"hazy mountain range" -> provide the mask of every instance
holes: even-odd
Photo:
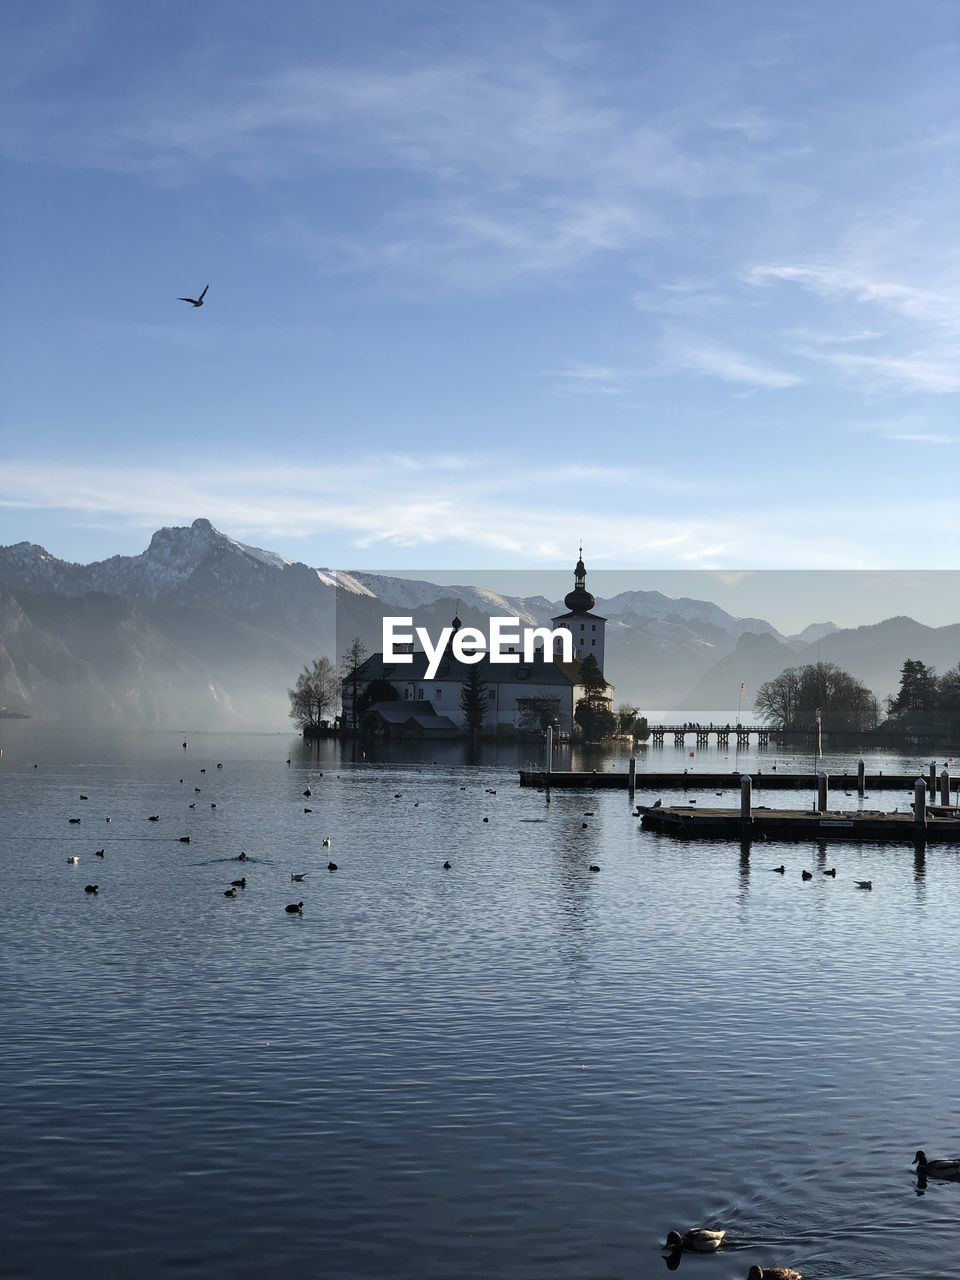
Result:
[[[481,625],[490,614],[516,615],[529,624],[543,624],[565,607],[542,596],[515,598],[470,585],[450,586],[374,574],[313,568],[230,538],[200,518],[189,527],[159,529],[143,553],[82,565],[59,560],[37,545],[24,542],[0,548],[0,706],[41,716],[173,727],[281,727],[286,723],[287,689],[304,663],[360,637],[369,651],[380,648],[382,614],[403,611],[434,633],[458,609],[464,624]],[[904,657],[920,657],[943,670],[960,659],[960,624],[932,629],[905,617],[851,630],[814,622],[797,635],[785,636],[764,619],[736,618],[710,602],[632,590],[597,602],[597,611],[608,618],[606,674],[616,687],[616,697],[647,708],[684,707],[733,716],[741,679],[748,685],[747,711],[759,683],[788,666],[823,658],[851,670],[881,695],[895,690]]]

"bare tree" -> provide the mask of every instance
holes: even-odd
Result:
[[[539,697],[517,698],[517,706],[520,714],[519,727],[524,730],[545,732],[546,728],[550,726],[556,726],[559,722],[559,697],[541,696]]]
[[[798,668],[788,668],[772,680],[763,683],[758,691],[755,706],[756,711],[780,728],[793,729],[812,729],[820,711],[829,727],[857,731],[875,728],[879,720],[879,704],[874,694],[859,680],[832,663],[819,662]]]
[[[330,710],[336,705],[338,694],[338,682],[334,666],[327,657],[317,657],[311,665],[306,665],[296,681],[294,688],[288,690],[291,705],[290,716],[299,728],[317,728]]]
[[[343,653],[341,665],[341,673],[344,691],[344,702],[348,701],[346,694],[349,689],[350,721],[352,731],[356,733],[358,721],[359,672],[367,651],[358,636]]]

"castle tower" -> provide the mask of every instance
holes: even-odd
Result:
[[[563,628],[569,631],[573,641],[573,656],[581,660],[593,655],[601,672],[604,668],[605,619],[594,612],[596,599],[585,587],[586,570],[583,562],[581,545],[578,562],[575,567],[575,587],[565,596],[564,603],[569,611],[551,619],[554,629]],[[559,643],[555,641],[555,655],[560,653]]]

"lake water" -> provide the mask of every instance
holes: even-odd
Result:
[[[416,1277],[420,1280],[641,1280],[666,1270],[658,1245],[669,1228],[721,1224],[741,1247],[710,1257],[684,1256],[679,1270],[692,1280],[744,1278],[751,1263],[798,1266],[807,1277],[929,1280],[960,1276],[960,1183],[918,1185],[909,1164],[918,1146],[932,1155],[960,1155],[960,849],[855,846],[686,844],[640,831],[626,792],[542,794],[517,787],[515,768],[532,749],[426,744],[395,759],[341,760],[337,743],[306,750],[288,736],[220,736],[149,734],[83,739],[27,722],[0,722],[0,1012],[2,1277]],[[640,764],[690,766],[688,754],[646,750]],[[697,752],[696,765],[734,768],[732,753]],[[886,756],[880,768],[912,768],[920,762]],[[907,798],[886,794],[867,803],[892,808]],[[230,900],[223,891],[242,874],[248,885]],[[751,768],[761,760],[741,753],[735,767]],[[303,917],[283,910],[302,897]]]

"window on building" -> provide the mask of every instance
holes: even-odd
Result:
[[[409,686],[405,686],[405,700],[412,700],[412,690]]]
[[[417,700],[424,700],[424,689],[420,687],[417,691]]]
[[[580,628],[582,632],[585,631],[585,623],[580,623]]]
[[[592,631],[595,632],[597,628],[596,629],[596,624],[592,624]]]
[[[596,645],[596,640],[594,639],[592,639],[591,643],[594,648]]]
[[[438,687],[435,691],[434,698],[439,701],[442,697],[442,688]]]

